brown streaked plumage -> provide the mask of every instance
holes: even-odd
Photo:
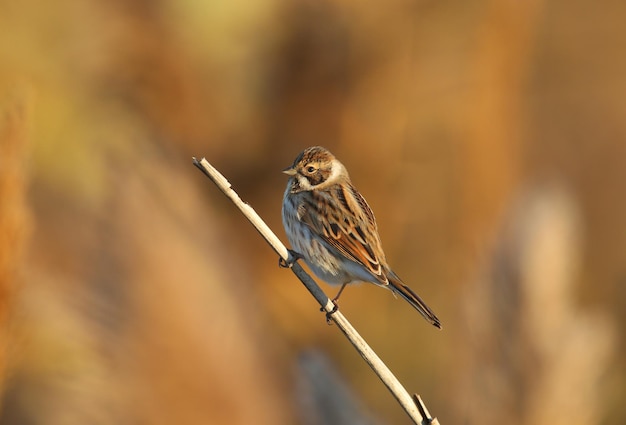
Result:
[[[284,196],[282,212],[284,226],[289,240],[294,250],[301,255],[314,273],[323,280],[331,284],[342,286],[334,301],[336,301],[346,285],[355,282],[370,282],[388,289],[404,298],[434,326],[442,328],[438,318],[416,293],[403,283],[388,265],[382,247],[374,214],[364,198],[352,184],[345,166],[324,148],[317,146],[307,148],[297,156],[293,164],[282,172],[290,176]]]

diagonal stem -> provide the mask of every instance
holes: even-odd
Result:
[[[331,300],[297,262],[293,262],[291,269],[317,301],[332,320],[393,395],[415,424],[424,425],[432,423],[437,419],[431,419],[427,414],[425,419],[420,412],[426,411],[419,406],[389,369],[355,329],[340,311],[333,312],[335,305]],[[289,251],[249,204],[245,203],[232,188],[227,179],[220,173],[204,158],[199,161],[194,157],[193,164],[215,183],[222,192],[233,202],[280,257],[285,261],[289,261]]]

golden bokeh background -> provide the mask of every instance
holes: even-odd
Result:
[[[390,293],[366,284],[347,289],[340,302],[343,311],[411,393],[419,393],[441,424],[618,424],[626,422],[626,357],[623,350],[626,314],[626,3],[618,1],[451,1],[393,0],[387,2],[284,0],[218,1],[25,0],[0,4],[0,424],[297,424],[408,423],[408,418],[334,326],[328,326],[313,299],[291,273],[277,267],[277,257],[241,215],[191,163],[191,156],[206,157],[285,241],[279,212],[286,178],[280,173],[306,145],[324,145],[339,157],[375,211],[388,258],[395,269],[439,315],[445,329],[437,331]]]

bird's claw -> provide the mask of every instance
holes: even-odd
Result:
[[[330,325],[332,324],[332,315],[336,312],[338,311],[339,307],[335,300],[331,300],[334,306],[331,311],[325,313],[327,314],[325,315],[327,324]],[[325,311],[324,307],[323,307],[319,309],[321,310],[319,311]]]
[[[278,263],[280,268],[291,268],[296,261],[305,257],[295,251],[288,249],[289,258],[286,261],[284,258],[280,257]]]

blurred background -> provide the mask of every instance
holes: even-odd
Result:
[[[191,156],[206,157],[284,240],[280,212],[286,177],[280,173],[304,147],[320,144],[330,149],[350,169],[352,180],[375,210],[387,256],[398,274],[422,296],[444,322],[439,332],[392,294],[367,284],[347,288],[340,307],[411,393],[419,393],[441,424],[626,424],[626,357],[624,353],[626,314],[626,25],[625,1],[457,1],[395,0],[379,2],[313,0],[215,1],[25,0],[0,4],[0,424],[408,424],[408,418],[336,328],[328,326],[313,299],[291,272],[278,268],[276,256],[228,200],[191,164]]]

